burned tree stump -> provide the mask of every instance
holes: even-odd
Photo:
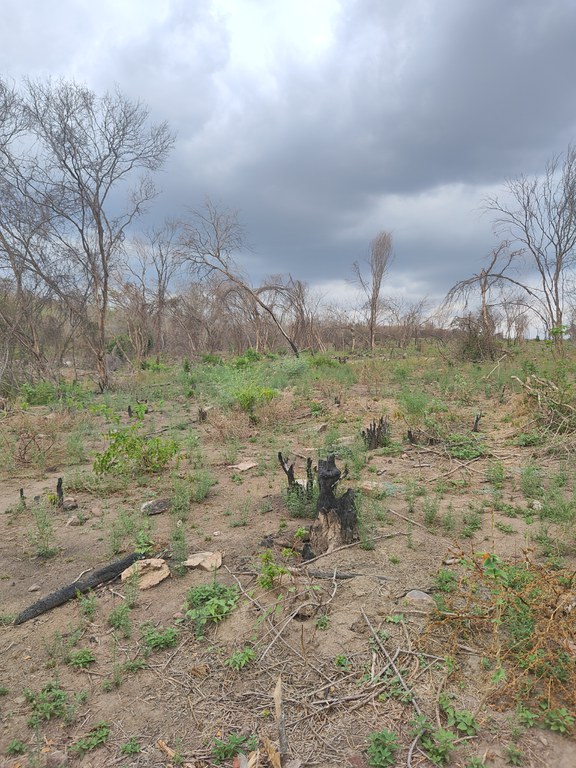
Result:
[[[381,417],[377,423],[375,419],[367,428],[368,429],[362,431],[361,435],[366,445],[367,450],[373,450],[388,445],[389,439],[389,422],[387,417]]]
[[[316,555],[331,551],[339,546],[359,540],[358,519],[353,490],[349,488],[342,496],[337,497],[335,491],[338,482],[347,475],[347,469],[343,475],[336,466],[335,457],[332,453],[326,460],[318,460],[318,473],[319,495],[317,503],[317,510],[318,516],[311,529],[310,538],[311,547]]]

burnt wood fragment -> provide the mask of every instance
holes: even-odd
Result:
[[[39,600],[20,613],[14,620],[15,625],[21,624],[73,599],[78,593],[82,594],[92,589],[116,578],[127,568],[143,556],[139,553],[132,553],[123,558],[99,568],[84,578],[62,588]]]

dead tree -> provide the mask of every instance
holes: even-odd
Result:
[[[350,488],[338,498],[335,492],[338,482],[347,475],[347,469],[342,473],[336,466],[335,457],[332,453],[324,460],[318,460],[318,474],[319,495],[317,503],[317,512],[318,516],[311,529],[311,546],[315,554],[321,554],[330,551],[339,546],[359,540],[358,517],[355,505],[354,491]]]

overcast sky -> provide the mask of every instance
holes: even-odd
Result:
[[[117,85],[122,92],[147,104],[155,121],[167,120],[179,136],[171,159],[158,181],[163,192],[156,205],[156,217],[183,215],[185,208],[199,206],[206,195],[239,212],[254,251],[244,261],[253,278],[287,272],[325,290],[328,298],[345,295],[353,261],[366,258],[370,241],[381,229],[392,231],[396,256],[388,287],[413,299],[442,297],[453,283],[474,273],[495,244],[490,219],[480,211],[483,198],[500,190],[507,177],[542,172],[545,162],[576,139],[576,0],[98,0],[3,0],[0,33],[0,73],[8,78],[58,76],[75,79],[101,93]]]

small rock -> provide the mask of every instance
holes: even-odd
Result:
[[[235,465],[230,465],[228,469],[235,469],[241,472],[247,471],[257,466],[258,466],[256,462],[252,461],[245,461],[239,463]]]
[[[212,571],[221,567],[222,561],[222,556],[221,552],[201,552],[191,555],[184,563],[185,567],[196,568],[198,567],[208,571]]]
[[[90,512],[92,516],[98,518],[102,516],[103,514],[102,506],[96,505],[91,508]]]
[[[322,423],[317,429],[317,433],[320,434],[325,433],[328,429],[328,424],[326,423]]]
[[[540,741],[544,746],[548,746],[548,741],[543,734],[539,733],[538,734],[538,738]]]
[[[28,592],[35,592],[40,591],[41,587],[39,585],[33,584],[35,585],[31,585],[28,589]]]
[[[542,503],[538,500],[532,500],[529,506],[531,508],[536,511],[541,511],[542,509]]]
[[[78,504],[76,500],[72,497],[68,497],[63,500],[61,508],[65,511],[72,511],[78,508]]]
[[[126,581],[133,573],[138,573],[138,586],[140,590],[148,589],[156,585],[170,576],[170,571],[164,559],[160,558],[148,558],[143,560],[138,561],[121,573],[121,581]]]
[[[207,558],[200,563],[199,567],[207,571],[212,571],[216,570],[220,568],[222,564],[222,556],[220,552],[216,552],[212,554],[212,556]]]
[[[174,613],[172,618],[175,620],[177,620],[185,618],[185,614],[183,612],[179,611],[179,612]]]
[[[141,512],[149,516],[160,514],[170,509],[172,504],[171,500],[166,498],[161,499],[153,500],[143,503],[141,507]]]
[[[81,519],[76,515],[74,515],[67,519],[66,526],[79,526],[83,524]]]
[[[405,600],[409,601],[423,610],[431,610],[435,608],[436,604],[432,596],[420,590],[410,590],[405,596]]]

